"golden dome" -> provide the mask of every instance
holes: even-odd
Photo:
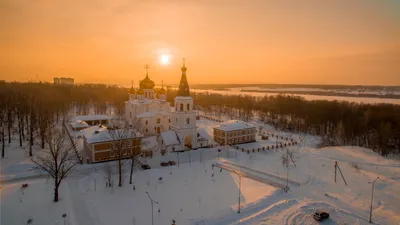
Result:
[[[161,88],[158,93],[161,94],[166,94],[166,90],[163,88]]]
[[[137,90],[136,94],[137,92],[137,95],[143,95],[144,93],[145,92],[141,89]]]
[[[144,80],[143,78],[142,82],[141,80],[139,85],[140,87],[140,89],[153,89],[155,85],[154,81],[151,80],[148,76],[147,74]]]
[[[132,87],[131,87],[128,92],[130,94],[135,94],[136,92],[136,90]]]

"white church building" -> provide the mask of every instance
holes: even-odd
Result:
[[[196,119],[196,113],[193,109],[193,99],[190,95],[189,86],[187,80],[186,73],[187,69],[184,63],[181,69],[182,73],[177,95],[174,100],[174,107],[171,107],[169,102],[166,101],[166,92],[163,87],[156,93],[154,89],[155,83],[148,77],[148,67],[146,64],[146,77],[140,81],[138,91],[132,87],[129,91],[129,100],[125,102],[125,119],[129,127],[134,128],[146,136],[152,136],[156,135],[159,147],[158,149],[162,152],[177,151],[189,149],[194,149],[208,145],[208,140],[203,137],[197,132]]]

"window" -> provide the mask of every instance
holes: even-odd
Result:
[[[183,104],[181,102],[180,107],[180,111],[183,111]]]
[[[187,118],[186,120],[187,124],[190,124],[190,118]]]
[[[171,123],[171,119],[169,119],[169,123]]]
[[[190,111],[190,104],[188,102],[187,107],[187,111]]]
[[[160,118],[157,118],[157,124],[160,124],[160,120],[161,122]]]
[[[145,122],[146,126],[148,123],[147,119]]]
[[[148,132],[148,129],[146,128],[145,132]]]
[[[132,112],[130,112],[130,118],[132,118]]]

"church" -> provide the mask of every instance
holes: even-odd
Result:
[[[139,86],[137,90],[132,86],[129,92],[129,100],[125,102],[125,119],[127,124],[130,128],[134,128],[146,136],[157,136],[158,148],[162,153],[173,151],[177,151],[189,149],[194,149],[208,145],[208,140],[198,133],[196,123],[196,113],[193,106],[193,99],[190,95],[189,87],[186,74],[187,69],[183,61],[181,78],[177,95],[174,99],[173,108],[166,100],[166,91],[163,86],[156,94],[154,87],[155,83],[149,78],[148,71],[148,67],[146,64],[146,77],[140,81]]]

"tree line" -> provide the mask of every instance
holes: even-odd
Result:
[[[261,97],[257,97],[249,95],[225,95],[205,92],[203,93],[192,93],[196,107],[197,107],[205,112],[212,113],[216,116],[227,115],[232,119],[236,118],[241,120],[248,121],[255,116],[263,122],[269,123],[275,126],[278,130],[294,132],[301,132],[320,136],[324,139],[322,145],[352,145],[370,148],[384,156],[391,154],[400,154],[400,105],[388,104],[362,104],[344,101],[334,101],[320,100],[308,101],[301,97],[289,95],[273,95]],[[175,90],[169,90],[168,97],[171,102],[176,94]]]
[[[196,93],[192,93],[196,107],[206,112],[211,112],[218,116],[225,115],[247,121],[256,116],[262,121],[273,124],[277,129],[294,132],[302,132],[322,136],[326,145],[355,145],[370,148],[385,156],[391,153],[400,154],[400,106],[389,104],[363,104],[340,101],[328,101],[320,100],[308,101],[301,97],[288,95],[275,95],[260,97],[248,95],[226,95],[211,93]],[[12,135],[17,134],[20,146],[27,142],[32,147],[34,136],[39,138],[43,149],[45,144],[45,136],[50,124],[57,123],[71,115],[94,114],[105,114],[113,110],[116,115],[124,115],[124,103],[128,98],[128,89],[112,85],[98,84],[72,85],[55,85],[47,83],[1,83],[0,88],[0,140],[2,144],[2,156],[4,153],[5,143],[12,141]],[[172,103],[177,91],[173,89],[167,89],[167,100]],[[32,148],[30,148],[30,155],[32,155]]]
[[[73,115],[94,114],[105,114],[113,109],[117,115],[123,115],[124,102],[127,98],[127,89],[118,87],[113,85],[95,84],[73,85],[55,85],[48,83],[15,83],[0,83],[0,140],[2,143],[2,157],[4,158],[6,141],[11,144],[14,134],[21,147],[26,143],[29,147],[29,155],[33,156],[32,147],[34,144],[34,139],[38,139],[42,148],[44,148],[46,143],[45,139],[48,129],[54,124],[64,121]]]

